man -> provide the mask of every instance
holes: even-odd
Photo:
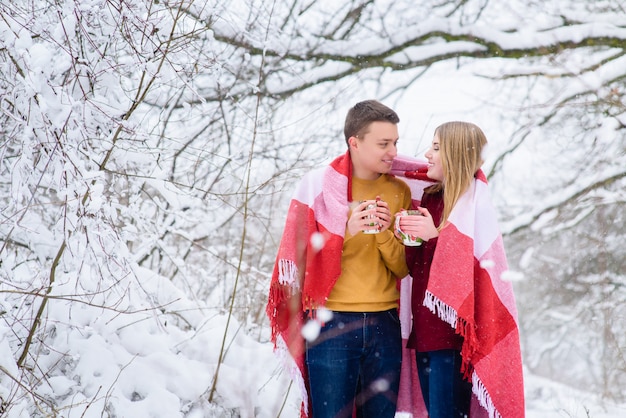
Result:
[[[355,407],[360,417],[392,418],[395,414],[402,354],[402,346],[399,321],[397,280],[408,275],[403,244],[394,236],[392,229],[394,214],[410,206],[411,198],[408,186],[388,173],[397,154],[399,118],[395,112],[378,101],[369,100],[358,103],[350,109],[345,120],[344,133],[348,151],[327,166],[309,173],[301,180],[291,202],[273,274],[267,309],[271,324],[273,341],[280,347],[284,342],[298,367],[301,386],[305,391],[301,415],[316,418],[351,418]],[[301,328],[306,324],[308,331],[311,324],[319,326],[319,335],[305,331],[305,342]]]

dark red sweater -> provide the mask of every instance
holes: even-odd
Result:
[[[413,278],[412,295],[412,303],[413,325],[407,346],[421,352],[432,351],[444,349],[455,349],[460,350],[462,345],[462,337],[455,333],[454,329],[423,305],[432,260],[437,242],[437,237],[423,243],[418,247],[406,247],[406,258],[410,273]],[[420,204],[429,211],[433,218],[435,225],[439,224],[443,210],[443,192],[424,193]]]

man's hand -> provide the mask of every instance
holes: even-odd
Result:
[[[391,215],[388,204],[377,197],[377,199],[364,201],[355,206],[348,221],[347,227],[350,234],[354,236],[360,232],[377,228],[379,232],[388,229],[391,224]],[[375,205],[370,209],[366,209],[370,205]],[[374,222],[374,226],[370,225]]]

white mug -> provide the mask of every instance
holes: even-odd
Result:
[[[403,216],[417,216],[415,215],[423,216],[421,212],[417,210],[405,210],[407,211],[402,211],[396,216],[395,223],[395,228],[399,235],[402,239],[403,244],[406,246],[419,246],[422,244],[423,240],[417,236],[413,236],[401,230],[400,225],[400,218]]]

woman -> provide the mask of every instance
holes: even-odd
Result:
[[[435,183],[423,189],[418,209],[423,216],[401,216],[399,226],[404,232],[420,237],[424,242],[420,247],[406,247],[407,262],[413,279],[412,300],[413,325],[407,346],[416,350],[416,359],[422,394],[430,418],[461,417],[488,413],[490,417],[524,417],[524,402],[520,348],[515,303],[510,282],[502,280],[502,273],[508,269],[494,209],[491,204],[486,179],[480,168],[483,162],[482,152],[488,140],[478,126],[465,122],[447,122],[437,128],[430,148],[425,155],[428,162],[427,176]],[[484,409],[470,407],[472,394]],[[419,173],[406,172],[407,178],[420,178]]]

